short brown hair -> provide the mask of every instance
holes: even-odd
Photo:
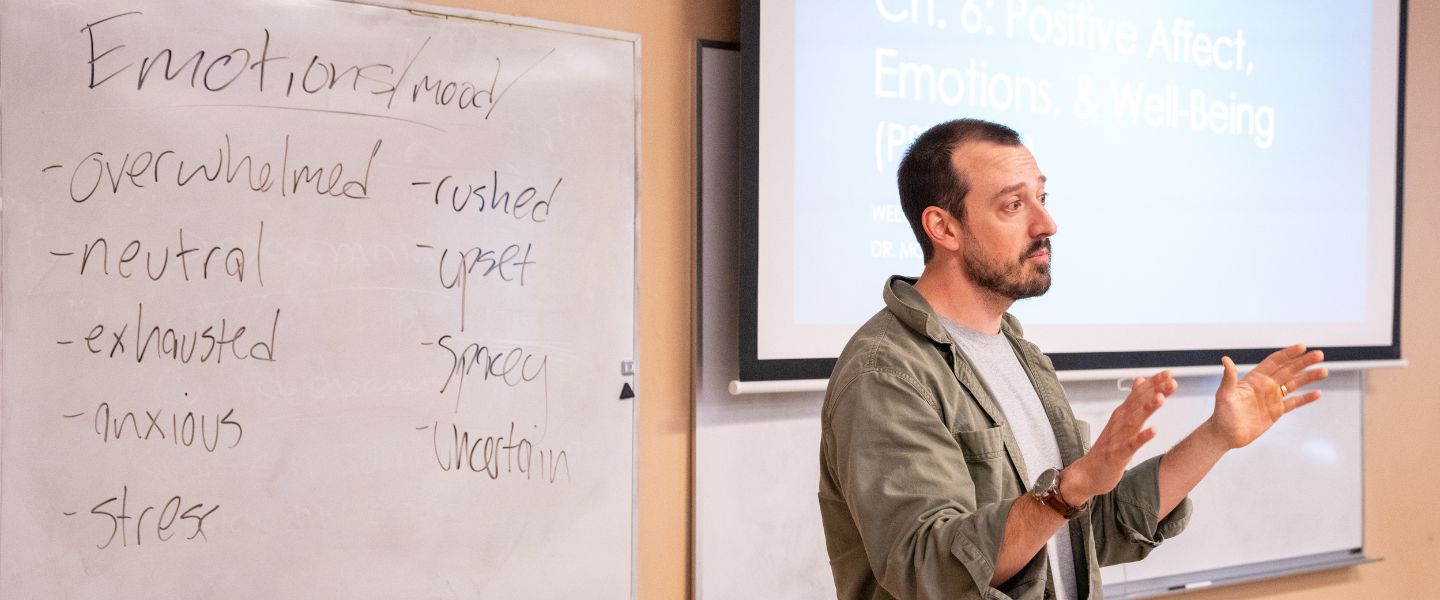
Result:
[[[929,263],[934,253],[933,246],[921,223],[921,215],[928,206],[938,206],[959,219],[964,219],[964,198],[970,188],[965,175],[953,166],[952,157],[955,149],[967,142],[989,142],[1007,146],[1021,145],[1019,133],[1006,126],[978,119],[956,119],[936,125],[918,137],[907,151],[899,166],[897,177],[901,206],[923,251],[924,262]]]

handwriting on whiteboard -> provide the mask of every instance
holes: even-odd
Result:
[[[553,47],[541,46],[446,61],[444,38],[422,35],[391,44],[309,47],[313,40],[267,27],[209,35],[173,35],[160,30],[171,19],[153,10],[104,13],[80,20],[64,42],[83,49],[74,68],[59,72],[71,111],[121,114],[103,130],[55,128],[60,144],[37,146],[33,166],[40,197],[25,198],[67,225],[31,251],[47,257],[48,274],[40,292],[67,296],[53,311],[64,316],[46,324],[46,346],[90,377],[115,379],[104,396],[82,395],[61,399],[62,434],[82,443],[88,460],[133,459],[146,469],[118,469],[72,493],[63,523],[80,523],[81,537],[100,550],[147,548],[242,535],[256,505],[204,480],[176,493],[189,468],[255,473],[258,448],[273,450],[297,419],[338,419],[336,410],[377,415],[413,445],[405,455],[413,470],[465,474],[487,486],[565,486],[582,463],[572,441],[550,431],[550,377],[580,360],[548,340],[527,339],[524,328],[495,326],[543,321],[526,295],[555,277],[554,265],[571,259],[545,234],[569,217],[587,185],[565,164],[514,164],[508,154],[482,153],[486,160],[436,160],[425,145],[490,148],[503,139],[469,135],[518,125],[526,94],[538,94]],[[380,354],[417,367],[405,373],[378,367],[360,374],[332,362],[365,362]],[[421,347],[355,346],[416,335]],[[385,295],[385,311],[347,312],[376,295]],[[351,229],[348,219],[376,219]],[[314,435],[343,435],[320,427]]]
[[[553,53],[553,49],[524,67],[507,66],[499,56],[473,80],[453,75],[412,72],[430,40],[424,38],[409,56],[368,63],[338,60],[299,48],[281,49],[282,43],[273,39],[269,28],[255,32],[248,44],[218,41],[206,48],[138,47],[118,29],[146,19],[142,11],[130,11],[111,15],[87,24],[81,30],[89,43],[88,88],[132,86],[138,92],[176,86],[213,93],[244,89],[261,94],[278,94],[285,97],[347,94],[365,100],[372,109],[392,109],[397,102],[473,111],[488,119],[513,86]]]

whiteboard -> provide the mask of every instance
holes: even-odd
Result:
[[[796,600],[833,597],[834,593],[816,494],[818,490],[821,392],[729,395],[727,387],[739,372],[736,279],[737,125],[740,119],[739,52],[714,45],[700,49],[699,254],[695,448],[695,596],[701,600],[750,597]],[[1145,561],[1102,569],[1106,598],[1137,598],[1183,591],[1186,585],[1219,585],[1363,562],[1363,376],[1356,372],[1336,372],[1318,387],[1326,397],[1287,417],[1252,446],[1227,454],[1191,495],[1195,507],[1187,531],[1159,546]],[[1218,377],[1180,377],[1180,389],[1150,421],[1158,434],[1136,457],[1136,463],[1169,449],[1209,415]],[[1065,391],[1077,418],[1091,423],[1091,434],[1096,436],[1125,393],[1112,381],[1065,382]],[[874,282],[874,301],[880,306],[882,281]]]
[[[323,1],[3,3],[0,44],[0,195],[3,199],[3,363],[0,367],[0,595],[7,598],[176,597],[527,598],[634,597],[634,375],[621,365],[635,359],[635,224],[639,37],[632,35],[414,5],[375,6]]]

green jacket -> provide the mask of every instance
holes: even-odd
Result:
[[[843,600],[903,598],[1041,600],[1055,597],[1043,551],[1000,589],[989,586],[1010,507],[1040,473],[1028,473],[1006,419],[980,378],[909,279],[892,276],[883,290],[886,307],[860,328],[839,357],[822,408],[819,503],[837,594]],[[1143,559],[1159,542],[1182,531],[1192,510],[1188,498],[1163,520],[1158,520],[1158,456],[1131,468],[1112,492],[1092,499],[1090,511],[1070,523],[1078,588],[1084,598],[1101,599],[1100,567]],[[1055,432],[1063,461],[1067,466],[1088,450],[1088,426],[1075,419],[1049,359],[1023,338],[1018,320],[1006,313],[1002,328],[1032,380]]]

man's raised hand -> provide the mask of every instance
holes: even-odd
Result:
[[[1315,390],[1293,396],[1289,394],[1329,376],[1325,368],[1309,369],[1323,361],[1323,354],[1320,350],[1306,351],[1305,345],[1297,344],[1272,353],[1242,379],[1238,377],[1237,368],[1229,357],[1222,357],[1224,372],[1216,397],[1215,412],[1203,427],[1211,428],[1229,449],[1240,448],[1251,443],[1266,431],[1286,413],[1320,398],[1322,392]]]
[[[1155,429],[1146,426],[1146,422],[1163,404],[1166,398],[1175,392],[1178,386],[1170,371],[1164,371],[1150,378],[1139,377],[1134,380],[1130,394],[1113,412],[1089,452],[1066,468],[1063,476],[1061,494],[1072,504],[1083,503],[1093,496],[1107,493],[1117,485],[1134,455],[1140,447],[1155,437]]]

